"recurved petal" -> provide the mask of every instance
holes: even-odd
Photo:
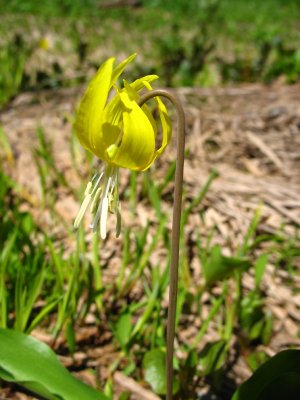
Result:
[[[112,76],[113,70],[114,58],[110,58],[102,64],[95,76],[91,81],[88,86],[80,103],[74,125],[74,129],[82,146],[95,153],[94,137],[97,137],[101,129],[101,121],[103,116],[103,112],[111,85]]]
[[[147,76],[147,77],[137,80],[135,85],[129,84],[125,79],[123,82],[125,87],[121,90],[116,88],[117,93],[106,106],[103,112],[102,127],[101,136],[99,133],[94,141],[97,156],[102,159],[111,162],[122,140],[123,134],[123,112],[126,111],[126,103],[130,108],[133,103],[130,103],[130,101],[138,102],[139,96],[134,87],[141,89],[143,86],[148,88],[149,84],[149,81],[155,79],[155,76]],[[142,108],[152,126],[154,133],[154,138],[156,135],[156,124],[151,113],[146,105],[143,105]],[[126,93],[126,100],[122,102],[120,93]]]
[[[160,156],[167,146],[171,139],[172,133],[172,126],[170,118],[169,118],[167,109],[162,101],[159,97],[154,97],[155,101],[156,101],[159,113],[161,125],[162,133],[162,141],[160,147],[156,149],[151,160],[149,162],[145,167],[144,170],[148,169],[158,156]],[[157,130],[157,126],[150,112],[145,103],[142,107],[151,122],[153,126],[156,138]],[[142,80],[143,85],[149,90],[153,89],[152,88],[148,80]]]
[[[146,114],[138,105],[135,101],[131,100],[126,92],[120,92],[120,98],[124,108],[122,115],[123,117],[122,137],[119,145],[113,145],[108,151],[108,155],[110,158],[110,162],[118,166],[134,170],[144,170],[145,168],[153,158],[155,150],[155,133],[152,124]]]
[[[137,92],[144,88],[146,86],[148,89],[147,83],[149,83],[159,78],[158,77],[157,75],[148,75],[137,79],[129,85]],[[151,91],[151,87],[150,85],[150,89]]]
[[[132,83],[129,83],[125,80],[123,80],[124,87],[121,92],[126,91],[129,96],[131,100],[133,100],[138,101],[139,97],[139,96],[138,92],[144,88],[146,88],[149,90],[153,89],[152,88],[150,84],[150,82],[157,79],[159,77],[156,75],[150,75],[142,77],[136,80]]]
[[[156,97],[155,100],[157,103],[160,118],[162,129],[162,143],[160,147],[156,150],[155,154],[155,158],[156,158],[163,152],[170,141],[171,140],[172,132],[172,124],[168,114],[167,108],[159,97]]]

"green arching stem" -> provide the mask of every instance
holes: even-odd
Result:
[[[179,247],[180,237],[180,227],[181,213],[182,197],[183,175],[184,159],[185,137],[185,116],[183,108],[178,98],[166,90],[158,89],[149,92],[142,96],[139,101],[140,106],[152,98],[157,97],[165,97],[175,106],[178,118],[177,137],[177,153],[175,179],[174,204],[173,209],[172,231],[171,250],[170,278],[169,297],[169,303],[167,327],[167,345],[166,368],[166,400],[172,400],[173,372],[173,357],[174,347],[175,325],[177,298],[178,280]]]

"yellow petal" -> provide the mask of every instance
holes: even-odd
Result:
[[[172,126],[171,121],[168,115],[167,109],[162,101],[159,97],[156,97],[155,100],[157,102],[160,119],[162,127],[162,143],[159,149],[156,150],[154,159],[158,157],[163,152],[170,141],[171,140],[172,132]]]
[[[94,141],[95,151],[98,157],[111,163],[116,154],[123,137],[123,113],[126,109],[126,107],[122,101],[119,93],[125,93],[130,100],[137,101],[139,97],[135,89],[124,79],[124,88],[115,95],[105,108],[103,113],[102,128],[101,134],[98,134]],[[152,76],[148,76],[135,81],[132,85],[140,89],[148,84],[148,82],[153,80],[157,77],[153,75]],[[154,133],[154,138],[156,135],[156,125],[151,113],[145,104],[142,108],[152,126]],[[133,107],[130,104],[129,107]]]
[[[89,150],[101,158],[104,156],[105,151],[98,146],[102,141],[102,132],[101,127],[103,119],[103,113],[110,89],[129,63],[135,58],[136,54],[133,54],[122,62],[113,70],[113,65],[115,60],[114,58],[110,58],[102,64],[95,76],[90,82],[82,99],[77,112],[76,120],[74,124],[74,129],[80,141],[81,145]],[[102,146],[106,146],[104,142]]]
[[[155,134],[151,123],[149,119],[142,109],[138,105],[136,102],[131,100],[126,92],[120,92],[119,96],[125,108],[122,114],[123,118],[123,133],[121,142],[117,149],[114,147],[112,152],[110,162],[118,166],[134,170],[143,170],[145,167],[151,160],[155,151]]]
[[[112,86],[122,73],[128,64],[136,57],[136,53],[134,53],[126,59],[121,62],[113,71],[111,81],[111,86]]]
[[[111,87],[111,80],[113,69],[114,58],[111,58],[102,64],[95,76],[90,82],[80,103],[76,118],[74,125],[74,129],[82,146],[91,151],[94,152],[94,147],[93,142],[101,128],[102,113],[106,103],[109,91]]]
[[[138,92],[146,86],[145,83],[146,82],[150,83],[151,82],[159,78],[158,77],[157,75],[148,75],[141,78],[137,79],[129,85],[134,89],[134,90]]]
[[[101,133],[96,136],[94,140],[95,148],[95,154],[101,159],[106,161],[110,161],[110,157],[108,157],[107,149],[114,145],[119,145],[121,141],[122,137],[122,113],[124,110],[124,106],[120,98],[119,94],[116,94],[104,109],[101,129]]]
[[[157,104],[161,123],[162,135],[162,143],[158,149],[155,148],[155,141],[157,133],[157,125],[146,103],[140,108],[136,102],[138,95],[130,84],[124,81],[125,88],[116,95],[111,101],[105,110],[106,118],[110,122],[103,125],[103,131],[102,144],[105,143],[106,151],[106,160],[119,166],[136,170],[147,170],[155,160],[164,150],[168,144],[171,138],[172,128],[166,107],[160,98],[156,97],[155,100]],[[144,81],[142,77],[139,81],[139,85],[144,85],[147,89],[152,90],[148,80]],[[126,138],[124,140],[124,133],[126,128],[125,121],[128,121],[128,130]],[[130,145],[130,151],[128,151],[128,144],[130,140],[134,141],[137,146]],[[124,123],[122,126],[122,114]],[[128,154],[125,154],[126,150]]]
[[[122,91],[126,92],[130,99],[131,100],[138,101],[139,97],[139,96],[136,90],[125,80],[123,80],[124,88]]]
[[[152,113],[146,103],[142,107],[142,109],[152,125],[152,127],[154,132],[154,136],[156,139],[157,131],[157,125],[155,120],[152,114]]]
[[[163,151],[171,139],[171,125],[166,108],[160,98],[155,98],[158,107],[162,130],[162,142],[159,148],[155,149],[155,142],[157,131],[157,125],[146,103],[141,108],[138,104],[139,96],[138,92],[144,88],[151,90],[150,82],[157,79],[157,75],[149,75],[138,79],[129,85],[125,80],[122,91],[115,87],[117,93],[110,102],[106,105],[109,92],[112,87],[125,68],[134,58],[134,53],[113,69],[114,58],[108,59],[99,69],[96,75],[90,83],[81,101],[74,126],[75,130],[82,145],[101,159],[109,163],[134,170],[146,170]]]
[[[124,85],[124,89],[122,89],[122,91],[126,91],[130,98],[137,101],[139,98],[138,92],[144,88],[146,87],[147,89],[151,90],[152,88],[150,84],[150,82],[157,79],[159,77],[156,75],[149,75],[143,77],[136,80],[132,83],[129,84],[126,80],[123,80]]]

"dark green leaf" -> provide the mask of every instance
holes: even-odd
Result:
[[[249,261],[243,258],[231,257],[223,256],[221,250],[220,246],[216,245],[211,249],[211,253],[207,260],[203,265],[203,270],[205,278],[207,284],[210,285],[220,280],[230,277],[234,272],[236,270],[246,269],[250,267]]]
[[[245,382],[235,393],[232,400],[280,400],[284,399],[293,400],[298,400],[300,391],[300,350],[286,350],[277,354],[260,367],[257,370],[250,379]]]

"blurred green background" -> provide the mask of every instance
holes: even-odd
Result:
[[[133,74],[157,73],[161,78],[161,84],[169,86],[216,86],[244,82],[271,82],[280,79],[288,83],[298,82],[300,74],[300,2],[296,0],[250,0],[246,1],[230,0],[196,0],[188,2],[181,0],[123,0],[119,1],[95,0],[46,0],[42,2],[31,0],[0,0],[0,104],[4,104],[20,91],[75,85],[88,80],[105,58],[114,54],[121,58],[136,51],[139,55]]]

